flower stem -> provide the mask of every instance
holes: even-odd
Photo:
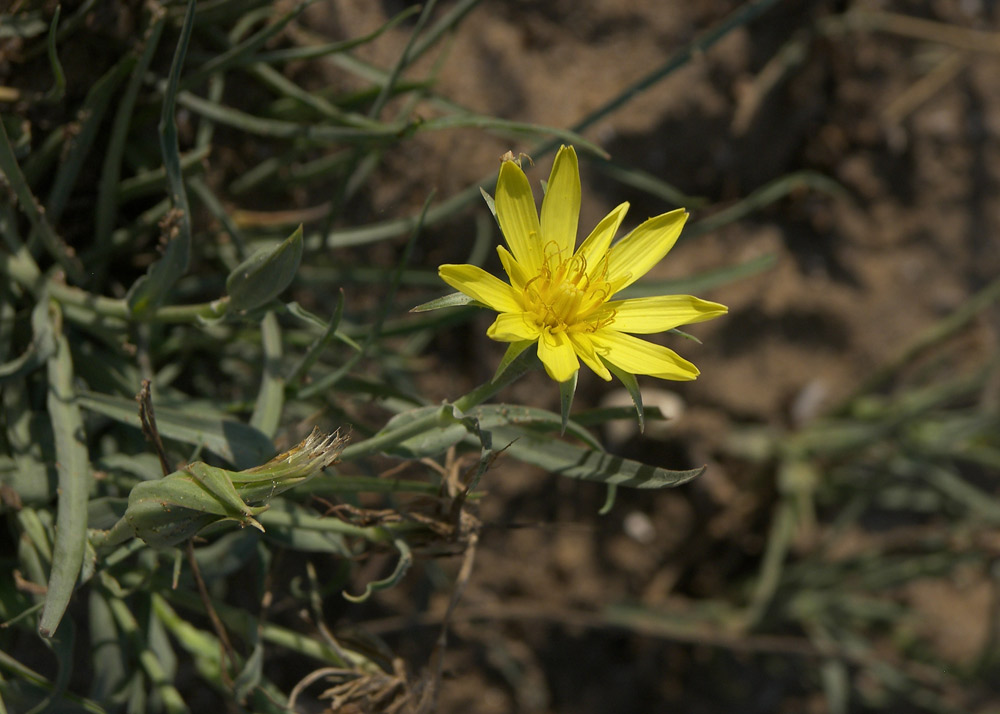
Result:
[[[486,401],[507,386],[515,381],[538,364],[537,356],[531,350],[526,350],[519,355],[500,376],[481,385],[453,402],[453,406],[461,412],[465,412]]]

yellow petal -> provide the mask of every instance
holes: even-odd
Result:
[[[695,379],[700,372],[694,365],[667,348],[611,329],[605,329],[589,334],[598,353],[606,360],[617,367],[632,374],[644,374],[663,379],[686,381]]]
[[[606,280],[620,289],[640,278],[665,256],[674,245],[688,216],[684,209],[678,209],[647,220],[611,248],[608,254],[608,274]]]
[[[598,320],[611,319],[613,330],[636,334],[649,334],[661,332],[683,325],[690,324],[712,319],[728,312],[728,308],[720,304],[685,295],[665,295],[631,299],[609,302],[603,307]]]
[[[629,202],[623,202],[614,209],[603,219],[599,223],[581,245],[576,254],[584,258],[588,267],[588,274],[593,277],[601,268],[601,262],[607,252],[608,248],[628,210]]]
[[[497,216],[502,232],[511,251],[519,263],[531,274],[536,274],[541,264],[542,247],[539,221],[534,199],[528,180],[521,168],[514,161],[504,161],[501,166],[496,187],[495,205]]]
[[[581,188],[577,156],[573,147],[562,146],[556,156],[551,171],[545,195],[542,202],[540,226],[544,252],[551,252],[550,244],[554,242],[562,261],[572,255],[576,242],[581,199]]]
[[[558,382],[564,382],[570,379],[579,369],[579,362],[569,338],[564,332],[554,334],[548,331],[543,331],[540,335],[538,343],[537,354],[550,378]]]
[[[574,333],[570,332],[569,336],[575,352],[586,365],[599,376],[606,381],[610,381],[612,377],[610,372],[597,355],[589,333]]]
[[[504,342],[516,342],[528,340],[533,341],[539,339],[540,331],[536,323],[526,314],[522,312],[506,312],[498,315],[495,321],[487,330],[487,336],[494,340]]]
[[[520,312],[522,309],[517,299],[519,294],[511,286],[476,266],[465,264],[448,264],[439,266],[439,275],[446,283],[465,294],[499,312]]]
[[[510,279],[512,287],[516,290],[523,291],[525,285],[530,278],[524,269],[507,249],[498,245],[497,250],[499,256],[503,267]]]

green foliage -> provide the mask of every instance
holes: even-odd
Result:
[[[422,350],[474,313],[468,297],[442,294],[434,265],[408,265],[411,254],[494,185],[495,172],[416,213],[358,225],[350,207],[385,157],[422,133],[471,129],[538,143],[530,153],[537,160],[565,141],[578,145],[608,178],[666,201],[699,201],[645,173],[607,162],[603,150],[579,135],[763,12],[770,2],[749,3],[570,128],[540,126],[476,114],[434,96],[435,75],[415,72],[414,62],[457,30],[476,1],[455,2],[444,14],[410,8],[366,36],[330,43],[304,44],[285,32],[309,5],[193,1],[136,8],[136,44],[95,72],[86,88],[66,84],[64,45],[87,42],[89,1],[68,16],[30,8],[0,16],[0,36],[24,42],[25,71],[52,73],[51,91],[23,96],[24,116],[5,114],[0,122],[0,273],[1,484],[6,524],[17,550],[1,562],[18,580],[0,586],[0,711],[190,711],[195,703],[226,701],[234,711],[287,712],[297,682],[315,668],[337,683],[362,683],[393,701],[410,696],[382,642],[331,636],[323,608],[341,604],[344,619],[359,618],[353,604],[405,584],[426,554],[474,553],[480,525],[473,506],[488,495],[490,471],[500,461],[608,488],[608,511],[618,488],[660,489],[686,483],[705,469],[674,471],[607,453],[590,427],[633,415],[642,427],[662,415],[644,403],[634,376],[619,374],[636,408],[571,413],[575,382],[558,389],[559,412],[490,400],[538,365],[528,344],[511,344],[491,380],[441,405],[420,394]],[[825,592],[848,577],[876,587],[949,568],[946,543],[928,544],[915,570],[870,567],[863,557],[833,565],[792,559],[795,535],[822,505],[847,500],[855,519],[868,509],[930,504],[952,515],[948,527],[996,526],[1000,514],[991,495],[955,475],[955,460],[997,469],[996,417],[966,403],[997,372],[991,367],[941,385],[878,393],[904,366],[968,322],[967,315],[920,342],[829,418],[788,434],[741,432],[727,446],[734,455],[774,471],[779,494],[759,572],[728,602],[709,603],[685,624],[783,628],[822,625],[809,636],[832,650],[871,653],[838,618],[843,610],[873,626],[886,618],[857,599],[841,601]],[[812,172],[783,177],[694,226],[690,234],[719,228],[802,188],[835,194],[837,184]],[[631,286],[629,296],[706,290],[767,271],[775,259],[764,256],[682,280]],[[323,193],[325,215],[305,220],[296,212],[272,224],[231,208],[233,198],[286,208],[295,190]],[[364,64],[348,52],[414,20],[418,21],[396,66],[384,70]],[[349,92],[296,84],[286,66],[331,59],[362,89]],[[623,607],[603,613],[601,623],[680,637],[686,630],[653,608]],[[825,658],[822,678],[833,702],[842,701],[845,662],[864,666],[861,655]],[[909,479],[910,488],[856,487],[857,479],[873,473]],[[223,159],[248,144],[245,171],[221,178]],[[351,441],[308,446],[315,425]],[[141,415],[135,399],[145,379],[152,383],[152,410]],[[271,660],[290,665],[295,679],[279,681]],[[906,673],[871,670],[898,687]],[[444,116],[424,117],[418,109],[431,100]],[[485,212],[479,236],[493,240]],[[995,303],[997,287],[976,305]],[[260,99],[231,107],[241,94]]]
[[[337,212],[383,154],[416,134],[462,128],[570,141],[598,156],[604,152],[572,131],[454,111],[450,115],[422,119],[413,109],[434,84],[401,79],[412,63],[452,30],[476,3],[461,3],[433,24],[431,7],[420,15],[409,46],[388,74],[357,67],[370,96],[332,96],[297,85],[280,72],[286,62],[339,55],[378,36],[414,14],[410,9],[367,37],[316,47],[269,48],[308,3],[279,16],[234,2],[201,7],[192,0],[183,7],[146,6],[136,47],[104,68],[82,97],[66,81],[60,60],[64,47],[85,36],[84,9],[70,17],[23,12],[0,24],[44,55],[55,79],[52,92],[25,98],[40,105],[79,95],[64,122],[33,148],[41,127],[6,115],[0,126],[0,167],[9,189],[0,208],[4,277],[0,338],[5,438],[1,474],[20,551],[6,562],[29,584],[0,598],[0,618],[18,626],[1,636],[10,638],[35,619],[59,665],[52,676],[34,673],[6,654],[0,698],[20,711],[57,701],[86,710],[186,711],[188,694],[176,687],[175,647],[187,652],[211,689],[232,680],[240,703],[271,711],[289,696],[266,676],[267,656],[278,646],[369,677],[384,670],[362,650],[327,648],[270,626],[245,627],[248,611],[231,607],[198,585],[250,566],[265,568],[277,547],[341,559],[332,587],[354,603],[401,582],[417,558],[414,547],[467,547],[478,527],[462,507],[482,497],[476,487],[498,458],[514,458],[572,478],[648,488],[672,486],[694,476],[606,455],[596,437],[572,419],[565,389],[560,414],[529,407],[483,403],[536,365],[530,352],[511,352],[493,380],[443,406],[431,407],[399,387],[394,321],[408,309],[394,297],[403,284],[437,285],[432,266],[408,268],[408,254],[433,226],[463,210],[491,176],[415,216],[367,226],[333,228]],[[280,241],[267,226],[241,225],[202,173],[217,158],[216,128],[239,132],[290,158],[301,176],[340,185],[324,234],[297,229]],[[408,231],[411,238],[398,265],[351,268],[390,286],[373,315],[352,307],[341,290],[308,291],[302,273],[337,265],[328,248],[384,242]],[[332,432],[347,405],[376,398],[389,409],[382,422],[357,423],[340,468],[328,468],[343,444],[301,445],[272,460],[276,442],[288,444],[302,425],[320,418]],[[376,466],[390,456],[416,467],[422,458],[446,463],[456,453],[473,455],[475,467],[449,481],[432,471],[417,479],[380,480]],[[84,619],[93,639],[95,682],[87,697],[70,692],[73,642]],[[424,514],[394,499],[393,516],[370,516],[354,504],[378,495],[439,494],[440,504]],[[399,556],[388,574],[355,585],[349,562],[368,551],[388,548]],[[278,98],[272,107],[248,109],[223,103],[225,86],[266,90]],[[234,191],[260,194],[280,164],[266,161],[231,183]],[[455,323],[446,313],[411,322],[403,331],[427,337]],[[418,310],[466,306],[468,300],[433,298]],[[339,500],[348,511],[321,511],[311,497]],[[219,241],[200,216],[217,220],[229,236]],[[180,107],[197,123],[193,134],[179,124]],[[100,175],[92,203],[83,176]],[[150,381],[152,398],[134,399],[144,379]],[[211,628],[192,621],[198,611],[210,613]],[[408,100],[389,115],[389,99]],[[301,453],[324,452],[301,466]],[[268,201],[283,200],[279,183]]]

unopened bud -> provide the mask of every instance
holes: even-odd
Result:
[[[124,519],[135,535],[151,546],[163,548],[174,546],[195,535],[207,526],[229,520],[264,531],[255,516],[267,509],[271,498],[309,479],[326,467],[336,463],[347,439],[336,433],[327,435],[315,430],[299,444],[264,464],[244,471],[236,472],[196,462],[159,480],[142,482],[132,489]]]

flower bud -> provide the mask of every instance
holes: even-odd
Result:
[[[197,461],[158,480],[142,482],[132,489],[124,519],[134,534],[151,546],[161,548],[172,547],[195,535],[208,526],[229,520],[264,531],[255,516],[267,509],[271,498],[307,480],[337,461],[347,439],[335,434],[325,435],[315,428],[312,433],[298,445],[260,466],[237,473]]]

